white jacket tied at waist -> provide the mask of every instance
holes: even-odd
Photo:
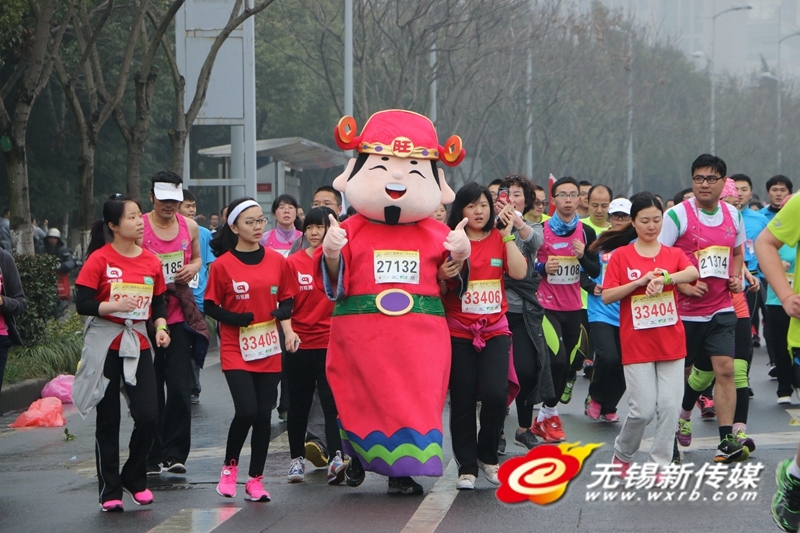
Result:
[[[124,382],[132,386],[136,386],[136,375],[141,349],[140,340],[137,332],[147,338],[146,325],[144,321],[127,320],[122,324],[99,317],[92,316],[86,321],[83,332],[84,340],[80,367],[76,374],[72,391],[73,403],[83,418],[102,400],[110,380],[104,376],[104,363],[110,347],[115,338],[122,334],[119,352],[119,357],[124,358],[123,369]],[[151,347],[150,354],[154,357]]]

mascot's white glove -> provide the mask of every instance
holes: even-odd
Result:
[[[335,216],[329,214],[330,225],[324,238],[322,245],[323,251],[325,258],[333,260],[339,259],[341,250],[348,242],[346,230],[340,227],[339,223]]]
[[[443,245],[450,253],[451,256],[454,261],[464,261],[469,257],[471,250],[470,242],[464,230],[464,229],[469,219],[465,217],[449,234]]]

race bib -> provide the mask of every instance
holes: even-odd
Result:
[[[199,272],[195,274],[188,284],[189,288],[195,289],[199,288]]]
[[[729,270],[730,248],[723,246],[712,246],[698,251],[698,262],[700,277],[702,278],[715,277],[725,279],[729,279]]]
[[[462,298],[462,312],[466,313],[481,314],[493,314],[501,312],[502,294],[500,280],[477,280],[468,282],[467,289]]]
[[[747,239],[745,243],[746,250],[747,252],[750,256],[754,256],[755,255],[754,242],[752,239]]]
[[[122,319],[145,320],[149,318],[149,312],[153,294],[153,285],[115,282],[111,284],[111,289],[109,301],[112,302],[120,301],[121,299],[132,298],[137,302],[137,307],[132,311],[125,313],[120,312],[109,315]]]
[[[677,324],[678,316],[674,300],[673,291],[668,291],[655,294],[651,296],[641,295],[631,296],[631,310],[634,328],[637,330],[668,326]]]
[[[264,322],[240,328],[239,339],[241,355],[245,361],[253,361],[262,359],[279,354],[281,350],[278,333],[275,319],[268,322]]]
[[[579,282],[580,276],[580,265],[577,258],[573,256],[554,256],[558,261],[558,270],[553,274],[548,274],[547,281],[553,285],[567,285]]]
[[[173,253],[158,254],[158,258],[160,259],[162,265],[163,275],[165,279],[165,283],[174,283],[175,279],[175,274],[183,267],[184,255],[183,251],[171,252]]]
[[[419,284],[420,274],[420,256],[418,251],[378,250],[374,250],[374,274],[376,283],[396,283]]]

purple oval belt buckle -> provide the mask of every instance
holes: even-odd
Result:
[[[378,309],[381,313],[390,316],[400,316],[409,312],[412,308],[414,303],[413,296],[409,293],[401,289],[387,289],[378,294],[375,301]]]

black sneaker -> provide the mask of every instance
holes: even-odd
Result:
[[[728,464],[734,462],[743,461],[749,458],[749,449],[744,446],[729,433],[720,443],[718,446],[714,462]]]
[[[759,336],[755,335],[752,339],[752,345],[754,348],[758,348],[762,345],[761,344]]]
[[[769,366],[768,375],[771,379],[777,379],[777,368],[774,364],[770,364]]]
[[[781,462],[778,466],[776,473],[777,490],[772,501],[772,511],[773,519],[781,530],[787,532],[797,532],[800,528],[800,480],[789,474],[788,470],[791,464],[794,459],[789,459]]]
[[[498,455],[505,455],[506,453],[506,441],[504,433],[504,430],[501,430],[499,439],[498,444],[498,449],[497,451]]]
[[[288,410],[279,410],[278,413],[278,417],[280,421],[285,422],[287,421],[288,415]]]
[[[146,468],[146,475],[150,476],[159,475],[162,473],[162,467],[159,463],[154,465],[147,465]]]
[[[541,443],[529,428],[524,431],[517,430],[515,434],[514,440],[516,445],[523,447],[529,450]]]
[[[305,458],[316,467],[320,468],[328,466],[329,458],[328,453],[326,448],[321,441],[314,439],[305,442]]]
[[[352,456],[345,470],[345,480],[347,485],[353,487],[357,487],[362,484],[365,478],[365,472],[358,458]]]
[[[190,401],[192,405],[196,405],[200,403],[199,397],[199,393],[192,393],[190,397]]]
[[[185,474],[187,471],[185,465],[178,461],[166,460],[163,465],[163,471],[176,474]]]
[[[423,494],[423,487],[411,478],[412,477],[389,477],[388,482],[388,494],[419,495]]]
[[[681,460],[680,451],[679,452],[677,437],[674,439],[672,459],[671,462],[674,464],[680,464]]]

